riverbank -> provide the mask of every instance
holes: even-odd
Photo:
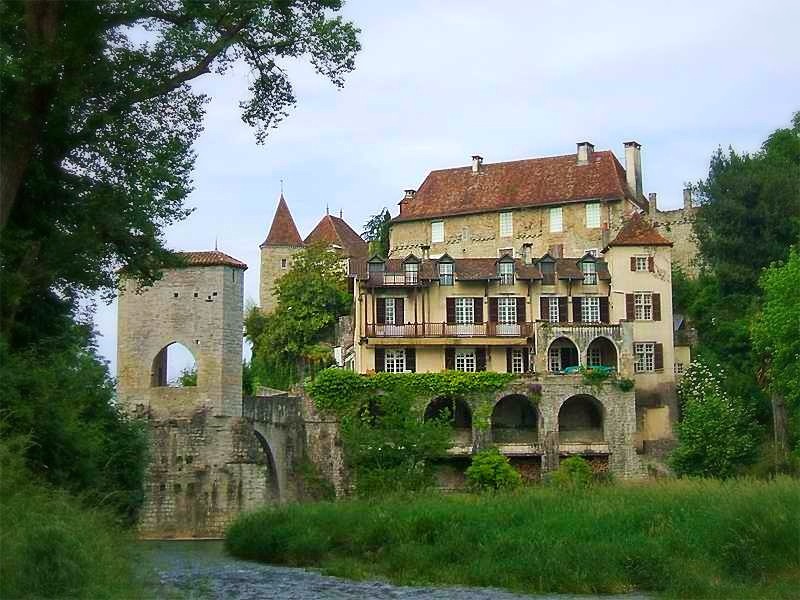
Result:
[[[800,582],[800,481],[783,478],[773,481],[675,481],[635,485],[622,485],[567,491],[542,486],[506,495],[439,495],[283,506],[243,515],[229,529],[225,547],[236,557],[282,565],[316,567],[324,573],[357,580],[385,579],[397,584],[495,587],[523,593],[600,593],[655,592],[674,597],[739,598],[794,598]]]

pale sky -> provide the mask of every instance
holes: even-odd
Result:
[[[168,246],[176,250],[209,250],[218,238],[219,249],[247,263],[244,298],[258,301],[259,245],[266,236],[283,180],[285,196],[302,236],[307,235],[328,207],[360,232],[365,221],[385,205],[395,214],[404,189],[419,187],[429,170],[468,165],[472,154],[482,154],[486,163],[575,152],[576,141],[590,140],[598,150],[612,149],[624,165],[623,141],[635,140],[642,144],[644,192],[657,192],[660,208],[680,206],[683,183],[705,177],[712,152],[720,145],[753,152],[774,129],[787,126],[794,111],[800,110],[800,61],[797,48],[800,2],[794,0],[658,2],[643,1],[565,2],[378,1],[350,0],[343,13],[362,29],[362,50],[341,91],[300,61],[288,64],[299,104],[262,147],[255,143],[253,132],[240,120],[238,103],[247,93],[248,73],[243,69],[221,77],[206,76],[196,87],[213,96],[197,151],[193,192],[187,202],[196,212],[167,231]],[[116,303],[97,307],[100,352],[116,371]]]

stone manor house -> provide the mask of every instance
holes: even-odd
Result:
[[[675,373],[689,360],[688,347],[674,344],[671,277],[674,246],[678,248],[679,261],[688,266],[694,252],[685,227],[692,217],[691,197],[682,211],[658,212],[654,195],[644,198],[639,143],[625,143],[624,168],[611,151],[598,151],[583,141],[574,154],[488,164],[476,155],[468,166],[432,171],[417,190],[406,190],[390,228],[389,256],[367,256],[367,243],[341,218],[326,214],[307,237],[301,238],[282,194],[261,251],[260,303],[263,311],[274,309],[274,282],[291,267],[294,255],[308,244],[323,243],[340,253],[351,283],[355,308],[342,327],[340,362],[362,374],[377,372],[499,371],[519,375],[491,401],[490,428],[476,427],[472,414],[478,408],[465,399],[426,399],[425,418],[453,409],[454,424],[452,460],[442,466],[441,485],[458,486],[471,452],[494,443],[529,480],[556,467],[563,456],[581,455],[624,478],[644,475],[640,457],[669,445],[676,416]],[[310,463],[341,493],[347,486],[336,421],[318,413],[300,388],[290,393],[263,389],[254,397],[241,397],[241,372],[244,263],[217,251],[181,253],[185,266],[166,270],[162,279],[144,290],[128,280],[119,301],[118,386],[120,402],[132,413],[147,418],[151,432],[151,454],[141,532],[152,537],[217,536],[237,513],[266,503],[307,497],[301,466]],[[168,386],[167,348],[182,344],[197,361],[196,386]],[[612,374],[608,380],[591,384],[578,369],[597,366]]]

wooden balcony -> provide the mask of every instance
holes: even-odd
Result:
[[[380,287],[421,287],[423,284],[418,272],[408,273],[385,273],[376,272],[370,273],[366,281],[366,286],[371,288]]]
[[[534,323],[510,324],[487,322],[475,324],[421,323],[412,323],[399,325],[381,324],[367,324],[366,329],[366,337],[387,338],[471,338],[476,337],[525,338],[532,337]]]

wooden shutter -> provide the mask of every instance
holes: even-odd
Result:
[[[549,297],[540,297],[540,318],[545,321],[549,321],[550,316],[549,315]]]
[[[523,371],[527,373],[530,371],[530,353],[528,347],[522,349],[523,361]]]
[[[635,313],[634,294],[625,294],[626,304],[626,319],[630,321],[635,321]]]
[[[636,271],[636,258],[635,256],[631,256],[630,259],[630,270],[632,271]]]
[[[383,372],[385,369],[385,350],[382,348],[375,348],[375,372]]]
[[[568,322],[567,297],[558,297],[559,313],[559,322],[564,323]]]
[[[376,309],[375,322],[378,324],[385,324],[385,315],[386,307],[385,309],[386,302],[385,298],[376,298]]]
[[[661,297],[660,293],[652,293],[652,317],[654,321],[661,321]]]
[[[473,299],[474,301],[474,324],[483,324],[483,297],[477,297]]]
[[[404,298],[395,298],[395,325],[401,325],[405,323],[404,314]]]
[[[456,320],[455,313],[455,298],[448,297],[446,300],[446,319],[448,324],[455,324]]]
[[[663,371],[664,367],[663,347],[663,343],[654,343],[654,367],[656,371]]]
[[[476,348],[475,353],[476,351],[476,371],[486,371],[486,348]]]
[[[406,369],[412,372],[416,372],[416,353],[415,348],[411,347],[405,349],[405,365]]]
[[[648,270],[649,272],[653,272],[655,271],[654,266],[654,257],[649,255],[648,260]]]
[[[507,373],[512,373],[512,355],[513,351],[512,348],[506,348],[506,361]]]
[[[573,317],[573,322],[578,323],[582,321],[582,297],[573,297],[572,301]]]
[[[489,298],[489,322],[494,323],[498,322],[498,298]]]
[[[526,321],[526,302],[524,297],[516,297],[516,308],[517,324],[524,324]]]
[[[445,370],[455,370],[455,348],[445,348]]]
[[[610,323],[609,297],[600,297],[599,299],[600,321],[603,323]]]

